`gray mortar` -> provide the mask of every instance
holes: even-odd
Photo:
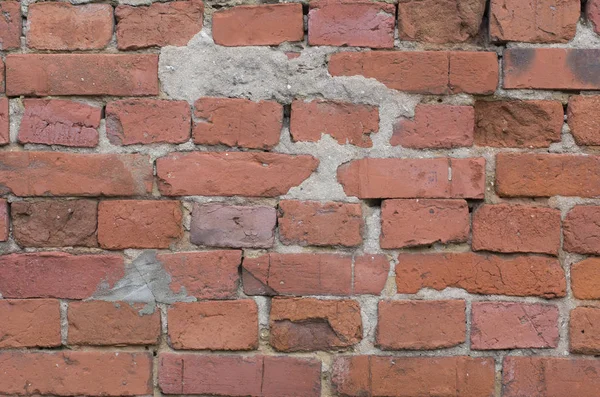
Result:
[[[146,314],[153,313],[157,304],[171,304],[177,302],[189,302],[196,301],[196,298],[188,296],[184,288],[182,286],[182,292],[175,294],[170,288],[171,277],[165,270],[162,263],[157,258],[157,252],[153,250],[147,250],[137,254],[133,260],[126,264],[125,271],[125,276],[120,280],[110,289],[105,286],[101,286],[91,299],[95,300],[116,301],[123,301],[131,303],[146,303],[145,307],[140,311],[140,314]]]

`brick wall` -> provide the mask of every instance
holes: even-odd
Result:
[[[392,397],[598,397],[600,385],[600,292],[600,95],[600,1],[592,0],[320,0],[284,3],[227,0],[151,1],[117,0],[111,2],[10,0],[0,2],[0,395],[89,396],[199,395],[277,397],[349,396]]]

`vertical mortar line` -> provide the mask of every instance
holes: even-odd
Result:
[[[158,397],[162,396],[159,385],[158,376],[159,378],[160,356],[160,350],[168,350],[168,316],[167,318],[168,305],[164,303],[157,303],[156,308],[159,312],[160,317],[161,331],[157,345],[152,346],[150,350],[153,356],[153,384],[154,388],[153,393],[154,397]]]
[[[59,300],[60,312],[61,339],[61,346],[67,346],[68,340],[68,300]]]

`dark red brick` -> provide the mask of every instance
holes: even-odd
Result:
[[[349,347],[360,342],[363,333],[359,302],[351,300],[321,300],[310,298],[274,298],[271,303],[270,318],[270,343],[275,350],[288,352],[303,351],[325,350]]]
[[[486,0],[400,0],[398,6],[398,30],[399,38],[404,41],[415,41],[433,43],[454,43],[472,40],[478,35],[486,4]]]
[[[514,101],[476,101],[475,106],[476,127],[475,132],[475,142],[478,146],[535,148],[547,147],[551,144],[561,140],[561,133],[564,120],[564,111],[561,103],[557,101],[544,101],[540,100],[528,101]]]
[[[11,204],[11,213],[14,239],[21,247],[61,247],[74,246],[97,247],[97,202],[93,200],[36,200],[34,201],[16,201]]]

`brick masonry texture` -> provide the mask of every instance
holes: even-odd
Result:
[[[112,0],[0,0],[0,396],[32,396],[472,397],[598,397],[600,388],[600,57],[600,0]]]

